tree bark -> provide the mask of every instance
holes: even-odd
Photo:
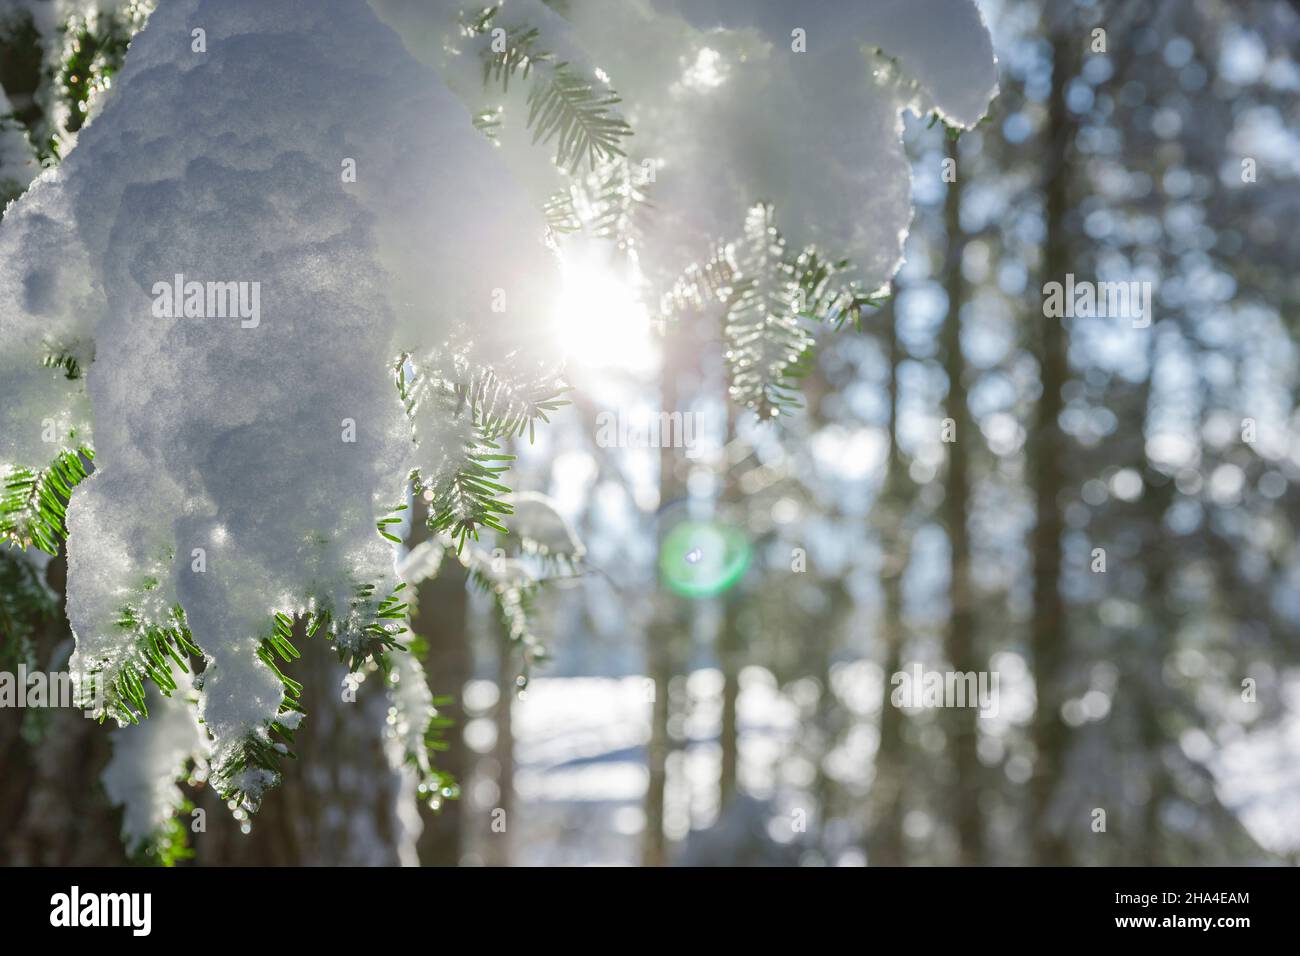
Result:
[[[967,243],[960,223],[963,176],[959,171],[947,188],[944,211],[946,247],[943,281],[949,305],[942,333],[941,350],[948,380],[947,415],[953,422],[955,440],[947,444],[948,460],[943,516],[950,547],[950,614],[944,647],[949,666],[961,674],[980,670],[975,654],[976,622],[971,580],[971,549],[967,523],[971,491],[970,456],[977,434],[969,410],[965,378],[967,370],[961,344],[961,310],[967,294],[961,265]],[[969,700],[966,707],[948,710],[946,722],[956,774],[954,812],[959,865],[978,865],[984,862],[983,824],[980,809],[980,765],[977,753],[977,707]],[[959,152],[957,142],[949,137],[945,154],[956,164]]]
[[[744,648],[744,626],[747,596],[737,587],[723,595],[723,616],[718,634],[717,655],[723,679],[720,737],[719,813],[723,813],[737,791],[739,754],[738,702],[739,694],[739,674]],[[724,483],[723,501],[729,504],[740,502],[742,494],[738,484],[734,467],[727,467]],[[728,401],[727,445],[736,440],[737,408]]]
[[[498,798],[492,813],[496,816],[498,809],[505,829],[490,827],[489,832],[487,863],[494,866],[511,866],[511,825],[514,820],[514,776],[515,766],[513,722],[513,704],[515,699],[518,665],[505,629],[498,620],[494,627],[498,657],[497,683],[499,689],[495,717],[497,735],[494,750],[497,772]]]
[[[720,628],[718,656],[723,678],[720,736],[719,813],[723,812],[736,793],[738,784],[739,740],[737,705],[739,694],[739,671],[742,640],[740,630],[740,595],[727,594],[724,599],[724,617]]]
[[[656,584],[656,602],[651,623],[648,629],[646,651],[647,673],[654,692],[651,720],[651,735],[647,752],[648,785],[644,805],[645,828],[643,832],[642,861],[644,866],[662,866],[668,863],[668,846],[664,826],[665,789],[667,781],[667,759],[673,745],[669,732],[670,709],[669,684],[678,671],[689,618],[682,600]],[[663,342],[663,367],[661,375],[661,407],[670,412],[679,409],[682,400],[678,378],[689,353],[689,341],[681,324],[668,326]],[[659,505],[661,520],[656,532],[660,544],[669,529],[662,520],[667,506],[682,496],[685,485],[679,472],[680,460],[676,449],[663,446],[660,450]]]
[[[904,640],[902,577],[908,563],[908,542],[903,526],[908,500],[906,493],[906,470],[898,440],[899,387],[897,370],[904,356],[894,322],[893,304],[885,303],[880,316],[889,362],[888,384],[890,444],[882,490],[873,515],[880,531],[882,555],[881,584],[883,592],[882,637],[884,652],[880,736],[870,803],[872,815],[868,838],[868,860],[872,865],[897,866],[905,862],[902,819],[905,781],[904,714],[891,703],[891,678],[900,668]]]
[[[451,702],[438,708],[440,713],[453,721],[446,734],[448,749],[436,754],[438,767],[449,773],[462,785],[468,780],[471,764],[463,736],[467,717],[463,701],[463,690],[473,675],[473,650],[469,633],[469,596],[466,570],[457,560],[444,560],[437,575],[420,583],[416,590],[416,600],[411,617],[411,630],[425,639],[428,651],[423,662],[429,685],[435,697],[448,696]],[[421,865],[456,866],[462,859],[467,811],[466,797],[456,800],[444,800],[437,812],[422,804],[420,811],[424,827],[417,847]],[[425,502],[417,497],[413,518],[416,528],[425,527]]]
[[[98,779],[111,756],[107,727],[85,717],[80,709],[33,709],[0,707],[0,848],[0,865],[97,866],[124,864],[127,858],[119,837],[121,812],[110,805]],[[62,614],[66,577],[66,559],[62,554],[48,562],[44,578],[56,596],[54,615],[37,623],[31,642],[31,664],[48,673],[66,669],[73,639]],[[17,670],[17,657],[0,665]],[[14,634],[4,634],[4,645],[15,639]],[[26,561],[13,555],[0,560]]]
[[[1064,760],[1069,734],[1060,712],[1064,693],[1061,685],[1070,635],[1061,589],[1061,541],[1064,524],[1061,497],[1065,484],[1064,463],[1066,440],[1058,420],[1063,409],[1063,389],[1068,379],[1068,336],[1062,320],[1040,316],[1036,311],[1031,318],[1040,324],[1037,348],[1041,387],[1036,424],[1029,447],[1029,475],[1038,516],[1029,542],[1034,574],[1030,642],[1037,698],[1032,734],[1036,757],[1030,784],[1030,824],[1034,861],[1044,866],[1069,863],[1068,846],[1050,815]],[[1058,30],[1052,39],[1053,61],[1045,155],[1045,234],[1044,269],[1048,280],[1062,281],[1070,267],[1069,214],[1069,163],[1075,125],[1066,106],[1066,87],[1073,74],[1073,50],[1079,40]]]

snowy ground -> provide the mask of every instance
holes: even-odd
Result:
[[[652,686],[646,677],[534,678],[524,698],[512,705],[516,744],[516,823],[510,836],[515,864],[637,864],[644,821],[642,806],[647,780],[645,747],[650,735]],[[1296,811],[1300,803],[1300,712],[1278,725],[1224,746],[1212,761],[1222,798],[1239,813],[1248,830],[1263,846],[1282,854],[1300,850]],[[739,710],[740,781],[745,792],[770,804],[769,834],[779,840],[785,816],[776,808],[796,799],[807,772],[796,746],[800,731],[798,687],[782,694],[770,672],[748,667],[743,673]],[[666,827],[675,842],[717,821],[719,750],[717,742],[721,704],[721,674],[714,669],[693,671],[673,692],[687,694],[688,712],[670,762]],[[491,748],[493,729],[487,718],[470,722],[465,736],[481,752]],[[859,763],[853,778],[868,779],[871,756],[869,744],[839,758]],[[490,786],[469,796],[477,812],[488,813],[497,796]],[[484,681],[467,687],[467,701],[495,695],[495,688]],[[840,666],[860,681],[866,680],[869,666],[864,662]]]

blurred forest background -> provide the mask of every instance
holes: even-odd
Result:
[[[916,216],[892,299],[859,330],[827,338],[805,387],[806,410],[770,425],[727,410],[719,323],[674,325],[652,353],[573,370],[574,402],[520,454],[510,485],[550,493],[587,545],[590,574],[544,593],[538,608],[550,659],[521,689],[505,632],[453,562],[420,586],[413,630],[425,639],[433,691],[457,696],[443,766],[461,782],[460,798],[422,811],[421,864],[802,864],[1292,864],[1300,854],[1300,560],[1294,530],[1300,499],[1297,326],[1300,291],[1300,7],[1284,0],[981,0],[999,56],[1001,90],[986,124],[955,139],[910,117]],[[309,697],[296,760],[253,822],[233,818],[202,785],[189,792],[208,824],[191,838],[197,864],[398,863],[395,785],[377,734],[387,705],[362,690],[355,705]],[[97,781],[110,753],[107,730],[71,711],[0,710],[0,863],[123,863],[117,815]],[[62,76],[42,75],[38,31],[0,1],[0,134],[21,129],[40,150],[82,121],[87,88],[120,57],[130,30],[103,19],[84,35]],[[748,571],[729,591],[696,600],[660,584],[659,545],[681,522],[702,517],[743,533],[753,554]],[[55,670],[71,649],[61,610],[62,559],[41,569],[55,593],[36,620],[14,617],[29,581],[17,558],[0,554],[0,624],[29,665]],[[1042,286],[1065,277],[1152,282],[1156,298],[1149,328],[1116,318],[1045,319]],[[890,676],[917,663],[927,670],[991,671],[1001,678],[997,716],[963,708],[908,711],[890,704]],[[634,408],[696,411],[706,426],[694,451],[600,447],[597,416]],[[337,688],[343,673],[326,654],[303,659],[306,688]],[[3,199],[21,192],[27,179],[0,166]]]

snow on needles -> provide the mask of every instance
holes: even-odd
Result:
[[[608,72],[626,104],[637,152],[658,164],[653,194],[659,227],[642,258],[676,273],[692,259],[681,259],[686,237],[696,245],[738,234],[748,206],[760,200],[774,203],[778,227],[796,248],[813,242],[833,256],[850,257],[866,290],[885,287],[898,267],[911,218],[910,167],[901,141],[903,111],[936,112],[959,129],[978,122],[997,88],[991,38],[972,0],[817,0],[795,4],[774,0],[643,0],[615,4],[578,0],[568,6],[578,40]]]
[[[420,461],[392,376],[399,351],[430,349],[496,319],[489,349],[510,317],[491,314],[493,289],[506,288],[524,321],[528,302],[545,299],[554,271],[544,246],[542,214],[525,201],[463,107],[363,3],[184,0],[163,5],[136,38],[111,96],[62,165],[41,177],[0,224],[0,335],[5,391],[0,466],[44,467],[58,450],[78,447],[93,438],[97,471],[77,489],[68,513],[68,614],[78,639],[77,667],[110,677],[128,663],[137,635],[117,625],[125,607],[160,624],[178,604],[207,660],[198,707],[215,746],[214,783],[257,796],[263,775],[232,779],[246,738],[264,739],[283,698],[281,681],[256,655],[275,611],[330,610],[337,622],[348,618],[357,587],[371,584],[380,598],[396,584],[391,549],[376,533],[375,520],[402,495],[406,475]],[[75,381],[41,365],[41,350],[55,344],[76,354],[87,374]],[[436,433],[425,437],[435,460],[447,458]],[[193,30],[205,30],[205,51],[196,51]]]
[[[464,458],[467,423],[416,409],[418,448],[394,383],[395,356],[411,355],[444,378],[523,363],[515,351],[554,300],[557,274],[540,205],[563,177],[518,124],[501,129],[497,147],[470,122],[486,98],[478,57],[489,38],[460,30],[461,4],[449,1],[176,0],[162,4],[133,43],[124,68],[61,166],[43,173],[0,223],[0,470],[45,468],[59,452],[94,446],[96,472],[77,489],[68,512],[68,609],[80,667],[111,677],[130,667],[140,636],[122,618],[165,626],[178,606],[205,660],[197,709],[212,742],[213,783],[255,798],[275,777],[243,760],[249,741],[265,746],[285,695],[280,678],[257,654],[276,613],[331,612],[334,640],[350,647],[373,605],[397,585],[392,551],[374,525],[401,496],[412,467],[434,481]],[[667,280],[739,229],[752,203],[771,200],[786,236],[853,259],[868,289],[886,285],[898,265],[911,214],[909,169],[900,138],[902,110],[937,111],[954,126],[973,126],[997,88],[988,33],[972,0],[877,0],[853,3],[571,1],[563,19],[537,0],[510,0],[500,16],[536,26],[557,58],[612,81],[632,129],[631,161],[655,170],[655,219],[640,256],[650,281]],[[41,365],[51,353],[75,358],[81,378]],[[424,707],[426,693],[408,673],[403,696]],[[507,101],[507,117],[526,97],[522,82]]]
[[[634,131],[628,150],[633,166],[654,169],[653,212],[639,261],[652,283],[669,284],[686,265],[707,258],[711,243],[738,235],[748,207],[761,200],[774,203],[778,226],[795,247],[816,242],[828,255],[850,257],[866,290],[885,287],[898,267],[911,219],[910,170],[901,139],[903,112],[936,113],[955,129],[978,124],[997,90],[996,62],[987,26],[974,0],[624,0],[569,0],[560,15],[540,0],[505,0],[493,22],[509,31],[535,26],[556,60],[580,63],[587,75],[606,80],[623,100],[619,107]],[[456,34],[460,0],[370,0],[418,58],[434,66],[474,112],[504,102],[503,124],[494,135],[506,160],[540,203],[557,188],[557,171],[537,162],[530,134],[510,116],[527,113],[528,81],[516,82],[502,101],[499,88],[485,93],[479,54],[489,38],[466,40]]]

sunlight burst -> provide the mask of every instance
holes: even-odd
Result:
[[[626,265],[609,261],[605,255],[582,255],[578,249],[569,249],[562,267],[562,287],[554,318],[557,337],[570,364],[596,371],[644,372],[654,366],[655,352],[649,311],[638,293],[635,270]]]

